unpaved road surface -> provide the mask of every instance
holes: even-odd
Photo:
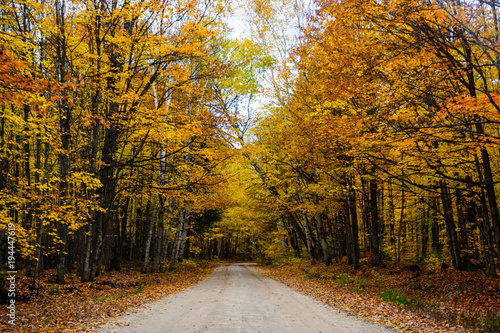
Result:
[[[235,264],[218,267],[210,277],[191,289],[153,303],[135,313],[127,315],[107,324],[98,332],[125,332],[158,333],[162,332],[239,333],[247,332],[278,333],[321,333],[390,332],[389,328],[366,322],[324,305],[310,297],[301,294],[275,281],[261,275],[255,268],[247,264]]]

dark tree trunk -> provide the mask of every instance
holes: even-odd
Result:
[[[484,245],[485,250],[485,254],[486,266],[488,270],[488,275],[491,277],[497,277],[496,269],[495,256],[495,251],[492,237],[491,236],[488,219],[483,217],[483,221],[484,222],[480,223],[477,218],[477,211],[475,203],[472,201],[470,201],[467,208],[467,217],[470,222],[475,225],[479,228],[481,238]]]
[[[159,207],[156,237],[152,260],[152,272],[158,272],[159,270],[161,258],[161,253],[162,243],[164,231],[164,221],[165,201],[164,197],[160,195],[159,198]]]
[[[430,211],[430,207],[426,207],[425,209],[424,207],[424,215],[422,221],[422,245],[421,260],[425,259],[427,255],[427,250],[429,239],[429,231]]]
[[[464,250],[468,250],[469,246],[468,247],[467,227],[465,215],[462,207],[466,207],[465,203],[460,190],[458,188],[456,191],[456,205],[458,222],[460,230],[459,233],[459,249]],[[461,259],[464,267],[468,266],[469,257],[466,257]]]
[[[437,254],[441,254],[441,250],[440,235],[439,237],[440,231],[440,227],[438,219],[436,214],[437,214],[435,209],[434,209],[431,216],[432,222],[432,247],[433,251]],[[433,198],[433,207],[438,207],[437,200]]]
[[[371,238],[372,250],[371,262],[373,266],[377,266],[381,264],[380,244],[379,231],[379,223],[378,198],[378,190],[377,183],[375,179],[370,179],[370,208],[371,218],[370,229],[371,227],[370,234]]]
[[[155,221],[156,217],[157,201],[157,195],[154,195],[154,196],[151,213],[147,231],[146,238],[144,253],[143,262],[141,271],[144,275],[147,271],[147,267],[149,259],[149,256],[154,228]]]
[[[359,265],[360,253],[359,243],[358,226],[358,222],[356,202],[356,195],[355,190],[353,187],[353,180],[349,178],[349,201],[348,199],[349,205],[350,226],[351,242],[351,252],[353,268],[357,270],[361,267]]]
[[[60,206],[66,206],[70,203],[67,202],[68,194],[68,180],[70,168],[69,153],[70,155],[70,126],[71,116],[67,98],[67,91],[62,91],[63,96],[59,105],[59,122],[61,133],[61,140],[63,152],[59,154],[60,172]],[[59,29],[59,33],[56,38],[57,68],[59,82],[64,82],[66,79],[66,69],[67,65],[65,31],[65,10],[64,3],[56,2],[56,24]],[[66,220],[58,225],[59,240],[58,253],[57,279],[59,283],[64,283],[66,266],[66,255],[68,232],[68,226]]]
[[[453,213],[451,201],[449,194],[448,188],[442,179],[440,182],[441,195],[443,210],[443,214],[445,222],[448,242],[450,254],[451,254],[453,267],[457,270],[462,269],[461,259],[460,254],[460,250],[458,246],[458,240],[455,223],[453,217]]]
[[[187,243],[187,237],[189,229],[190,219],[190,214],[187,212],[185,212],[182,236],[180,246],[178,260],[179,258],[179,262],[183,260],[186,251]]]

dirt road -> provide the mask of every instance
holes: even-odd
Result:
[[[109,323],[99,331],[100,333],[115,332],[139,332],[143,333],[170,332],[194,332],[235,333],[252,332],[275,333],[298,333],[333,332],[337,333],[372,332],[392,332],[388,329],[347,315],[299,293],[281,284],[263,276],[249,264],[235,264],[217,267],[214,274],[194,288],[151,304],[135,313],[124,316],[113,322]]]

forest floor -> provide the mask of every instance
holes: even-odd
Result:
[[[55,271],[49,270],[42,273],[39,277],[36,291],[29,288],[31,279],[20,274],[16,275],[16,310],[15,327],[8,323],[7,304],[0,304],[0,332],[87,332],[107,321],[111,318],[126,312],[131,309],[140,307],[153,300],[180,292],[208,277],[213,273],[216,263],[196,263],[186,260],[173,271],[164,273],[142,274],[135,269],[127,269],[123,268],[119,271],[102,273],[98,278],[91,282],[82,283],[77,275],[66,275],[66,284],[60,285],[55,282]]]
[[[321,265],[312,266],[309,262],[299,260],[276,266],[264,266],[258,267],[262,274],[285,284],[293,289],[313,297],[325,303],[341,309],[350,314],[361,316],[373,321],[391,326],[405,332],[500,332],[500,279],[487,278],[478,274],[456,271],[449,269],[431,270],[427,267],[413,263],[386,263],[384,267],[376,268],[365,265],[357,272],[346,264],[334,264],[328,267]]]

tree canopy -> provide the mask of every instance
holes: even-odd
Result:
[[[429,0],[248,1],[244,2],[182,0],[166,1],[15,1],[0,1],[0,241],[6,245],[9,229],[15,225],[17,265],[36,279],[40,271],[56,267],[61,284],[67,271],[76,271],[83,281],[94,280],[103,269],[116,270],[125,262],[139,262],[143,272],[172,269],[185,258],[262,258],[273,261],[285,256],[305,256],[314,264],[346,260],[357,269],[362,263],[378,266],[385,260],[440,261],[458,270],[481,269],[494,278],[500,267],[500,218],[497,203],[500,143],[500,55],[498,14],[496,2]],[[236,9],[247,28],[244,36],[234,37],[229,30]],[[7,264],[7,247],[0,247],[0,265]]]

